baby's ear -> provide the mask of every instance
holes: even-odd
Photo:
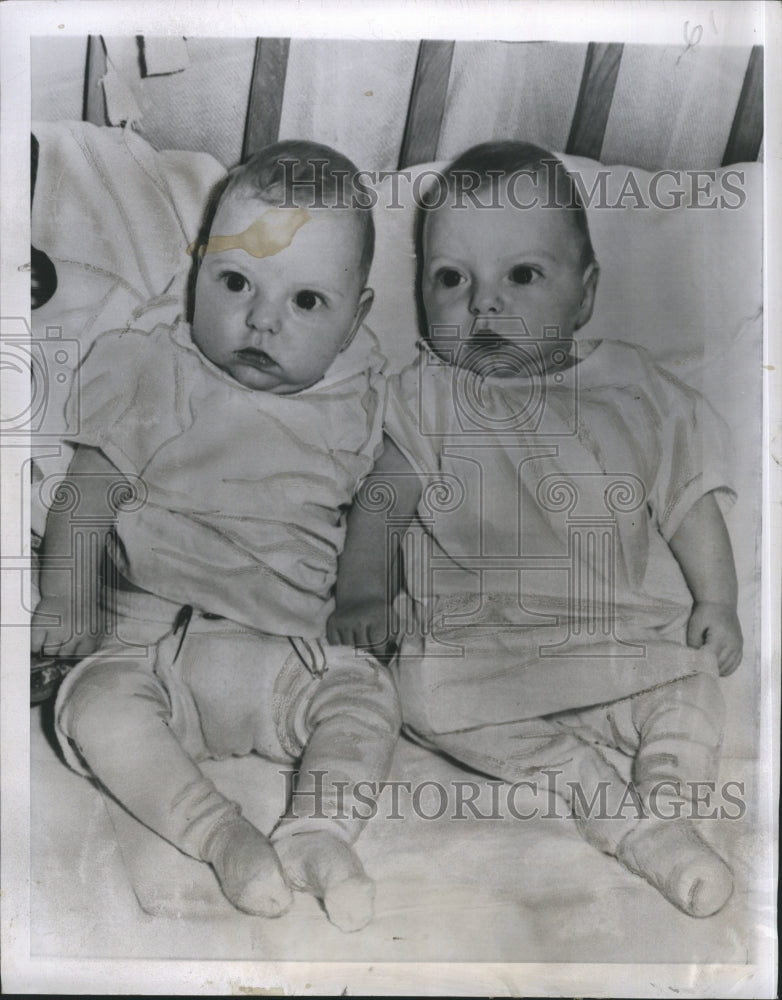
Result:
[[[370,288],[364,288],[359,297],[358,304],[351,327],[340,349],[340,353],[346,349],[352,342],[355,336],[366,317],[372,305],[374,298],[374,291]]]
[[[582,279],[582,301],[577,314],[574,330],[577,330],[586,325],[592,316],[600,269],[597,261],[592,261],[584,271]]]

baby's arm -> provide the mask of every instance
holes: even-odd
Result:
[[[72,509],[51,509],[48,514],[41,550],[40,600],[32,617],[31,647],[33,652],[51,655],[83,657],[94,651],[102,637],[85,629],[82,634],[77,633],[78,623],[100,621],[99,596],[106,539],[113,526],[116,514],[111,505],[110,477],[115,476],[121,481],[123,476],[101,452],[93,448],[78,446],[61,487],[78,499],[78,520],[74,521]],[[79,547],[85,560],[83,571],[76,572],[78,534],[82,535]],[[60,568],[53,564],[53,559],[61,563]],[[71,565],[61,566],[71,559]]]
[[[670,547],[680,566],[694,600],[687,631],[687,643],[692,647],[710,649],[717,657],[720,674],[726,676],[732,673],[741,661],[743,640],[737,613],[737,580],[731,544],[725,523],[713,493],[707,493],[693,505],[670,540]]]
[[[397,559],[398,553],[386,553],[386,522],[388,510],[373,511],[371,501],[372,493],[388,482],[396,495],[393,511],[395,525],[403,535],[415,514],[421,494],[422,486],[405,457],[388,437],[384,437],[384,450],[370,475],[363,481],[347,517],[347,531],[345,545],[339,560],[336,590],[336,608],[327,625],[327,636],[330,643],[358,646],[382,647],[381,652],[388,652],[393,637],[389,635],[389,610],[394,594],[389,593],[389,559]]]

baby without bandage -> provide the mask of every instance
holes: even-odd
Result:
[[[524,142],[495,142],[471,148],[445,169],[437,204],[419,213],[418,285],[426,322],[419,358],[389,382],[384,451],[362,488],[368,501],[377,484],[392,483],[396,534],[418,519],[403,549],[412,620],[403,631],[396,671],[405,726],[418,739],[488,774],[517,781],[560,771],[564,791],[586,839],[653,884],[673,904],[692,916],[707,916],[723,907],[732,892],[732,873],[702,837],[703,823],[687,806],[688,782],[715,781],[724,707],[713,672],[729,675],[740,663],[742,646],[733,555],[721,508],[733,500],[726,430],[699,394],[654,363],[646,351],[631,344],[574,336],[591,318],[600,273],[576,181],[550,152]],[[385,575],[387,514],[360,496],[351,511],[329,634],[343,642],[383,640],[388,617]],[[620,805],[627,786],[600,753],[600,744],[618,748],[633,758],[633,780],[648,817],[604,818],[583,807],[598,791]],[[671,820],[654,818],[655,789],[664,781],[677,783]]]

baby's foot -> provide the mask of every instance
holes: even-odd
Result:
[[[222,824],[211,834],[204,852],[204,859],[212,865],[224,894],[236,908],[250,914],[272,917],[280,916],[290,905],[292,897],[283,877],[276,854],[268,839],[245,819],[240,816]]]
[[[684,912],[694,917],[707,917],[717,913],[727,902],[733,891],[732,873],[720,856],[704,841],[690,820],[654,821],[642,820],[621,842],[616,852],[617,859],[631,871],[643,877],[658,889],[667,899]]]
[[[293,888],[312,894],[322,901],[330,922],[346,932],[358,931],[372,920],[375,885],[365,872],[358,858],[348,844],[326,831],[314,831],[281,838],[274,843],[287,880]]]

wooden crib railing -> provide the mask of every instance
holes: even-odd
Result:
[[[419,46],[397,166],[401,168],[436,159],[448,94],[455,43],[451,41],[421,40]],[[586,56],[570,125],[565,152],[600,160],[626,45],[615,43],[590,43],[586,48]],[[242,146],[242,158],[279,137],[291,40],[286,38],[257,38]],[[756,160],[760,152],[763,134],[763,46],[755,45],[750,50],[721,165]],[[84,119],[99,125],[107,124],[101,81],[107,70],[106,50],[99,36],[91,36],[88,44],[85,80]]]

